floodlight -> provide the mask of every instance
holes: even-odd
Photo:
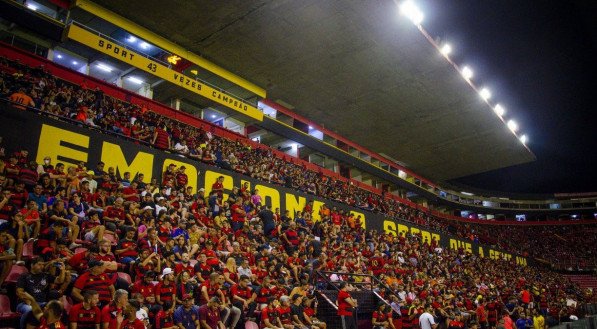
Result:
[[[504,113],[505,115],[505,111],[504,107],[499,104],[498,104],[494,106],[494,111],[498,116],[503,117]]]
[[[452,48],[450,44],[445,44],[441,47],[440,51],[444,56],[448,56],[452,51]]]
[[[491,98],[491,93],[489,89],[487,88],[482,88],[479,92],[480,96],[485,100],[487,100]]]
[[[528,139],[527,135],[521,135],[519,139],[521,143],[526,145],[526,144],[528,140]]]
[[[400,10],[401,14],[408,18],[410,20],[416,25],[420,25],[423,20],[424,16],[424,15],[420,10],[412,1],[408,0],[403,2],[400,6]]]
[[[461,69],[461,73],[463,77],[467,80],[470,80],[473,76],[473,71],[468,66],[465,66]]]

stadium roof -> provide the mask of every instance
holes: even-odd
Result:
[[[534,154],[522,144],[485,102],[417,29],[411,22],[399,16],[397,4],[392,0],[339,2],[321,1],[161,1],[126,2],[114,0],[97,0],[99,4],[249,80],[267,89],[269,99],[282,101],[293,106],[294,111],[376,152],[390,156],[426,178],[443,181],[536,160]]]

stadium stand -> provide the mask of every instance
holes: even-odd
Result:
[[[303,310],[330,309],[319,317],[328,318],[337,281],[347,281],[370,314],[379,302],[393,302],[404,310],[398,322],[402,328],[412,328],[427,303],[446,324],[462,314],[468,324],[495,325],[501,316],[510,316],[515,322],[523,311],[537,310],[553,325],[585,312],[581,306],[596,300],[592,291],[578,284],[580,277],[567,277],[537,266],[519,266],[512,261],[473,256],[462,249],[445,249],[417,234],[393,235],[364,229],[356,217],[331,208],[320,212],[321,221],[313,221],[310,205],[297,215],[268,210],[258,192],[240,185],[224,200],[221,182],[215,182],[209,195],[187,191],[188,178],[182,168],[171,167],[150,184],[99,165],[92,170],[87,163],[65,168],[55,158],[39,164],[32,160],[32,150],[21,149],[6,136],[2,141],[2,197],[0,203],[2,267],[4,276],[0,278],[6,294],[1,316],[14,324],[35,323],[26,302],[30,293],[39,304],[57,298],[74,308],[84,302],[90,306],[88,290],[97,291],[102,323],[114,323],[117,319],[109,314],[130,313],[124,296],[137,302],[135,311],[156,328],[168,327],[181,319],[177,308],[192,299],[196,305],[222,305],[226,327],[255,327],[276,303],[268,301],[304,296]],[[227,139],[204,129],[190,126],[152,111],[52,75],[38,67],[31,67],[7,58],[0,58],[0,95],[8,111],[26,110],[77,126],[129,139],[122,143],[139,143],[273,184],[280,185],[400,220],[412,222],[440,232],[449,232],[466,239],[540,258],[555,268],[594,266],[595,227],[587,227],[589,234],[578,237],[568,226],[485,225],[434,216],[423,210],[308,169],[276,154],[272,149],[254,147],[240,139]],[[280,327],[317,325],[313,321],[305,323],[280,316]],[[283,303],[277,307],[279,315],[302,310]],[[65,314],[62,322],[77,321],[75,317]],[[19,319],[7,306],[22,314]],[[331,329],[339,324],[326,321]]]

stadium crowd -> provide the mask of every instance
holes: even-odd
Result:
[[[84,85],[72,84],[48,74],[43,68],[32,68],[15,61],[0,57],[0,96],[6,98],[16,93],[28,100],[28,104],[57,118],[68,118],[107,132],[124,136],[160,149],[167,149],[193,159],[229,170],[233,170],[274,184],[278,184],[373,212],[382,212],[388,217],[421,225],[439,232],[454,234],[460,238],[496,247],[508,252],[542,259],[553,267],[559,269],[584,269],[597,268],[597,256],[591,247],[597,243],[597,228],[594,224],[582,237],[575,236],[575,230],[565,226],[542,226],[538,228],[518,225],[499,227],[489,224],[468,223],[434,216],[424,209],[415,209],[389,196],[375,194],[350,184],[310,170],[290,159],[276,157],[269,148],[252,148],[238,140],[234,141],[216,136],[202,127],[193,127],[157,114],[144,107],[131,104],[105,95],[100,89],[91,90]]]
[[[554,323],[577,313],[575,305],[593,298],[558,274],[533,267],[520,267],[509,261],[480,258],[460,250],[441,249],[435,241],[422,241],[419,235],[396,236],[362,229],[359,219],[341,210],[321,208],[321,221],[313,221],[311,203],[296,215],[267,208],[257,190],[238,185],[226,196],[221,178],[214,182],[210,194],[188,188],[185,168],[173,164],[158,178],[147,181],[143,176],[117,175],[114,168],[105,168],[103,163],[66,166],[47,156],[41,164],[35,162],[27,151],[3,139],[0,151],[0,240],[1,284],[14,268],[27,268],[16,282],[17,309],[21,314],[20,327],[35,326],[38,320],[77,323],[76,328],[91,328],[100,323],[104,328],[173,327],[235,328],[248,320],[257,321],[262,328],[326,327],[317,318],[316,290],[327,287],[313,275],[319,270],[371,274],[383,282],[339,273],[329,280],[350,282],[352,289],[377,289],[400,316],[398,325],[406,329],[416,327],[416,319],[429,306],[445,327],[476,323],[483,328],[498,326],[500,319],[515,321],[542,314]],[[186,126],[145,109],[104,95],[101,91],[70,84],[35,68],[30,68],[7,59],[0,59],[0,96],[22,105],[29,105],[58,118],[65,117],[96,128],[140,140],[160,149],[170,150],[202,162],[371,211],[379,211],[396,218],[408,220],[442,232],[451,231],[474,240],[495,234],[495,227],[475,226],[445,221],[399,203],[330,178],[275,156],[267,148],[259,149],[215,136],[199,128]],[[553,247],[539,237],[530,240],[524,229],[510,227],[497,235],[497,244],[515,251],[569,253],[581,251],[566,247]],[[29,246],[34,248],[33,256],[22,254]],[[68,316],[62,310],[61,298],[69,308]],[[561,240],[571,239],[563,232]]]

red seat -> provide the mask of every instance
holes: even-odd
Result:
[[[245,325],[245,329],[259,329],[259,327],[256,322],[250,321],[246,321]]]
[[[132,282],[132,280],[129,274],[122,272],[117,272],[118,277],[125,280],[129,286]]]
[[[11,309],[10,300],[8,296],[6,295],[0,295],[0,320],[3,324],[7,324],[7,321],[9,321],[20,318],[21,314],[17,312],[12,312]]]
[[[21,274],[26,273],[28,273],[28,269],[24,266],[18,265],[13,265],[5,281],[5,283],[9,283],[16,284],[17,281]]]

